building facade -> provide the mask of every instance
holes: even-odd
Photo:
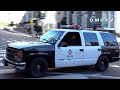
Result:
[[[37,33],[34,29],[34,25],[36,25],[39,20],[44,19],[45,15],[45,13],[43,13],[40,11],[26,11],[26,12],[21,21],[21,22],[23,26],[26,30],[29,29],[31,30],[31,34],[32,32],[35,36]],[[33,22],[36,21],[36,23]]]
[[[118,12],[114,11],[47,11],[46,17],[45,19],[41,21],[41,23],[43,27],[43,32],[45,32],[50,29],[55,28],[60,28],[60,26],[62,23],[61,24],[63,17],[65,20],[64,19],[64,24],[66,23],[67,25],[71,25],[76,24],[74,25],[79,25],[83,28],[81,29],[91,29],[89,30],[93,29],[93,25],[96,25],[97,29],[97,30],[106,31],[114,32],[116,31],[116,27],[115,23],[117,23],[117,21],[116,16]]]
[[[83,28],[81,29],[85,29],[89,30],[93,29],[93,26],[96,25],[97,29],[98,30],[105,31],[116,32],[120,32],[120,24],[119,26],[120,20],[119,22],[120,15],[120,11],[45,11],[44,16],[45,14],[45,18],[42,19],[38,18],[38,12],[41,12],[39,11],[27,11],[26,15],[24,15],[24,18],[22,22],[25,22],[30,20],[34,18],[37,18],[37,22],[40,27],[41,25],[43,29],[43,33],[44,33],[51,29],[60,28],[60,25],[79,25]],[[31,27],[32,29],[33,27],[32,31],[35,35],[35,32],[33,26],[33,24],[26,24],[27,27]]]

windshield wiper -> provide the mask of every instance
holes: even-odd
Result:
[[[42,39],[46,41],[46,43],[50,42],[46,39]]]

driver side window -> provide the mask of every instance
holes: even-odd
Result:
[[[81,40],[79,32],[68,32],[61,41],[62,42],[66,43],[68,47],[69,46],[81,46]]]

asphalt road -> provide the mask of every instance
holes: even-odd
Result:
[[[76,67],[68,68],[63,68],[53,69],[49,69],[48,73],[47,73],[46,77],[38,78],[36,79],[120,79],[120,61],[116,62],[111,64],[110,65],[107,71],[103,72],[99,72],[95,70],[93,66]],[[2,65],[1,61],[6,52],[5,51],[6,45],[11,42],[16,41],[35,41],[38,39],[31,37],[31,36],[19,33],[15,33],[2,30],[0,30],[0,79],[24,79],[22,78],[27,79],[34,79],[32,78],[28,78],[24,72],[15,70],[15,69],[9,66],[7,67]]]
[[[5,49],[7,44],[14,41],[36,41],[37,39],[32,37],[29,35],[21,33],[9,32],[4,30],[0,30],[0,48],[1,48]]]

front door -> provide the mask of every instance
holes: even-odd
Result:
[[[55,48],[55,67],[69,67],[78,66],[82,65],[83,61],[83,47],[81,41],[80,35],[79,32],[68,32],[60,42],[59,45],[62,41],[63,42],[67,43],[67,46],[63,47],[65,46],[58,46],[58,44]]]

